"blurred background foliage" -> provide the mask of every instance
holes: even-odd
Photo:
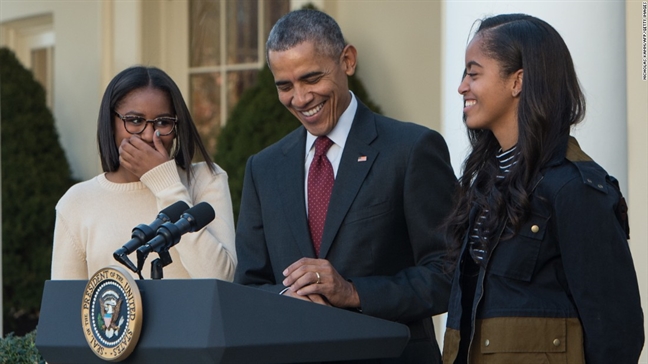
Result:
[[[44,89],[34,78],[31,72],[23,67],[10,49],[2,48],[0,52],[0,82],[1,158],[2,192],[2,210],[3,328],[5,335],[11,332],[22,335],[33,330],[37,322],[44,281],[50,278],[51,257],[56,204],[58,200],[73,183],[68,162],[59,141],[52,114],[46,105]]]

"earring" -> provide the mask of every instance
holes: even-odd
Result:
[[[175,137],[174,137],[172,145],[170,152],[170,159],[175,159],[178,153],[180,148],[179,143],[177,136]]]

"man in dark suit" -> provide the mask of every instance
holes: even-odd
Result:
[[[440,354],[430,316],[447,311],[450,277],[442,270],[446,246],[437,228],[449,211],[456,180],[450,165],[447,147],[440,134],[419,125],[401,122],[373,113],[348,90],[347,77],[355,73],[357,51],[353,46],[345,44],[340,28],[334,20],[322,12],[311,10],[299,10],[286,15],[273,27],[266,45],[268,63],[273,73],[280,101],[300,120],[302,126],[248,160],[236,237],[238,264],[234,281],[296,298],[337,307],[358,310],[364,314],[408,324],[412,338],[398,362],[440,362]]]

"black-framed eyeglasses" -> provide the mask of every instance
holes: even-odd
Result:
[[[122,115],[114,111],[115,115],[121,119],[124,122],[124,126],[127,132],[131,134],[140,134],[145,130],[148,123],[153,125],[154,130],[159,131],[161,136],[165,136],[174,132],[177,121],[177,116],[171,117],[160,117],[150,120],[148,120],[142,116],[128,115]]]

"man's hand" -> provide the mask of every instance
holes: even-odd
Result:
[[[153,140],[153,146],[142,140],[139,135],[133,135],[129,138],[124,138],[119,148],[120,158],[120,165],[139,178],[145,173],[169,160],[169,156],[159,136],[154,133]]]
[[[332,305],[322,296],[318,294],[304,295],[300,295],[294,292],[289,289],[285,292],[282,295],[287,296],[303,300],[320,304],[328,306]]]
[[[283,285],[290,288],[283,294],[293,297],[297,296],[301,298],[308,297],[311,301],[325,304],[327,301],[331,306],[341,307],[360,308],[360,300],[356,290],[353,284],[343,278],[327,260],[321,259],[302,258],[284,270],[283,275],[286,277],[283,282]],[[320,296],[326,302],[319,302],[311,296]]]

